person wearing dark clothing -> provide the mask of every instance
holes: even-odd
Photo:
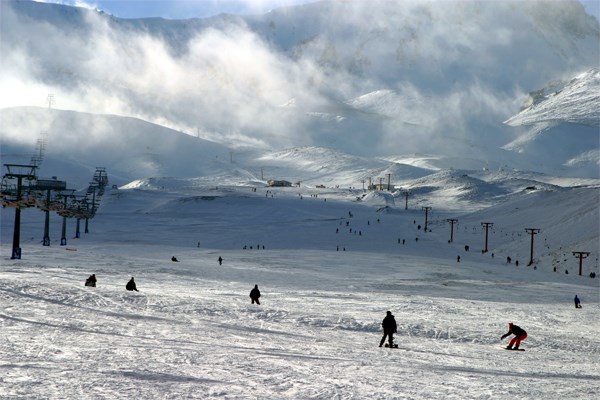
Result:
[[[174,256],[172,256],[171,261],[174,262],[178,262],[178,259]]]
[[[258,288],[258,285],[254,285],[256,286],[251,290],[250,295],[251,300],[253,305],[256,301],[256,304],[260,305],[259,299],[261,296],[260,292]]]
[[[397,332],[397,325],[394,317],[391,312],[392,311],[387,311],[387,316],[383,319],[382,324],[383,332],[383,336],[378,347],[382,347],[385,341],[386,337],[388,338],[389,347],[393,347],[393,334]]]
[[[85,282],[85,286],[96,287],[96,278],[94,273],[87,278]]]
[[[508,324],[509,328],[509,331],[501,337],[501,341],[506,337],[510,336],[511,334],[516,336],[509,342],[509,344],[505,349],[514,350],[518,350],[521,341],[526,339],[527,335],[526,331],[511,322]]]
[[[580,301],[580,300],[577,295],[576,295],[574,299],[575,307],[576,308],[582,308]]]
[[[126,289],[129,291],[138,291],[137,287],[133,277],[128,282],[126,285]]]
[[[222,261],[223,261],[222,257],[219,257],[218,259],[219,265],[222,265]]]

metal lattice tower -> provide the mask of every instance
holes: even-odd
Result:
[[[44,154],[47,144],[47,139],[48,133],[44,130],[40,135],[40,137],[36,143],[36,152],[31,156],[30,164],[35,166],[40,167],[43,160]]]

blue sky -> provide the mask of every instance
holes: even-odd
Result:
[[[264,13],[271,9],[289,5],[311,2],[315,0],[37,0],[48,2],[76,5],[97,8],[120,18],[160,17],[172,19],[184,19],[198,17],[206,17],[221,13],[244,14]],[[580,0],[589,14],[593,15],[600,20],[600,0]]]

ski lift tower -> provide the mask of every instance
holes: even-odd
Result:
[[[61,241],[60,245],[63,246],[67,245],[66,232],[66,220],[71,214],[69,202],[72,201],[75,197],[73,189],[66,189],[57,195],[57,198],[63,200],[63,204],[61,208],[57,213],[58,215],[62,217]]]
[[[4,164],[8,172],[4,176],[5,179],[17,179],[15,202],[15,216],[12,251],[11,259],[21,259],[20,236],[20,226],[21,208],[23,185],[23,180],[33,181],[36,177],[35,172],[37,168],[37,165]]]
[[[46,192],[46,198],[43,209],[45,213],[45,220],[43,242],[43,246],[50,246],[49,227],[50,216],[51,206],[51,191],[61,191],[66,189],[66,182],[53,179],[38,179],[33,189]]]

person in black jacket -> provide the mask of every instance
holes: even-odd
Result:
[[[96,284],[97,280],[94,273],[87,278],[85,282],[85,286],[96,287]]]
[[[129,291],[138,291],[137,287],[133,277],[128,282],[126,285],[126,289]]]
[[[384,343],[387,335],[388,339],[389,347],[394,347],[393,340],[393,334],[397,332],[397,325],[394,317],[391,312],[392,311],[387,311],[387,315],[382,322],[383,332],[383,336],[378,347],[382,347]]]
[[[516,325],[515,326],[512,322],[508,324],[509,328],[509,331],[501,337],[501,341],[506,337],[512,334],[516,336],[509,342],[509,344],[505,349],[512,350],[518,350],[521,341],[527,339],[527,334],[525,330]]]
[[[261,296],[260,292],[258,288],[258,285],[254,285],[256,286],[251,290],[250,295],[251,300],[252,298],[252,303],[253,305],[256,301],[256,304],[260,305],[259,299]]]

